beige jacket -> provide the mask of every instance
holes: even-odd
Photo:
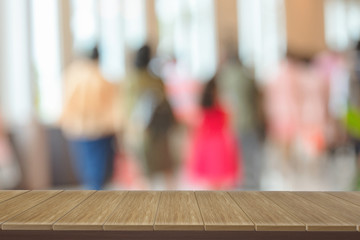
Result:
[[[118,91],[116,85],[109,82],[104,79],[96,62],[85,60],[80,60],[73,63],[64,73],[65,89],[65,93],[63,111],[60,121],[61,126],[66,135],[72,138],[97,138],[115,133],[118,125],[118,118],[117,95]]]

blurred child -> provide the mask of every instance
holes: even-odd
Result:
[[[239,155],[235,134],[230,129],[227,115],[218,101],[217,90],[215,79],[212,79],[205,87],[201,102],[201,118],[193,133],[190,150],[190,154],[188,164],[188,171],[190,179],[197,185],[211,189],[229,189],[234,187],[238,184],[238,180],[242,181],[242,163],[238,161]]]

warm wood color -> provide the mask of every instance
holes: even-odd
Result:
[[[347,221],[340,220],[334,216],[326,210],[311,202],[290,192],[262,192],[263,195],[267,197],[290,214],[294,215],[296,217],[304,223],[305,223],[308,231],[356,231],[356,224],[352,224]]]
[[[328,194],[330,194],[334,196],[342,199],[352,203],[356,205],[360,206],[360,192],[328,192]]]
[[[242,209],[250,218],[254,223],[257,231],[305,231],[306,228],[304,224],[295,217],[287,212],[283,209],[278,206],[273,202],[264,196],[259,192],[230,192],[230,194]]]
[[[329,215],[334,216],[339,219],[357,225],[359,230],[360,220],[360,206],[355,205],[339,198],[333,196],[329,194],[318,192],[296,192],[297,195],[302,197],[310,201],[323,208],[327,211]]]
[[[104,230],[145,230],[152,231],[159,202],[160,198],[161,192],[129,192],[124,198],[120,205],[116,208],[113,214],[112,214],[104,225]]]
[[[154,229],[157,230],[189,230],[187,231],[196,230],[204,230],[204,226],[198,205],[195,196],[194,192],[177,192],[162,192],[159,204],[157,215],[155,222]]]
[[[1,190],[0,193],[0,203],[7,200],[17,196],[25,193],[29,191],[27,190],[20,190],[16,191],[8,190]]]
[[[0,226],[0,239],[18,239],[16,235],[10,236],[12,232],[17,232],[20,238],[31,236],[37,239],[61,239],[67,236],[71,239],[92,237],[96,239],[182,239],[265,239],[324,239],[357,239],[354,234],[359,234],[360,216],[359,193],[353,192],[251,192],[189,192],[178,192],[174,191],[164,192],[81,191],[0,191]],[[97,235],[93,237],[92,232]]]
[[[197,192],[195,193],[205,226],[205,230],[219,231],[222,230],[230,230],[251,231],[255,230],[254,224],[249,218],[237,205],[233,200],[228,193],[224,192]]]
[[[60,193],[62,191],[30,191],[32,192],[25,193],[11,199],[0,204],[0,224],[1,224],[6,221],[27,210],[48,199]]]
[[[53,230],[103,230],[103,225],[119,204],[127,192],[115,191],[99,191],[92,195],[70,212],[59,220],[53,225]]]
[[[52,225],[59,219],[95,192],[96,191],[65,191],[30,209],[6,222],[2,226],[2,230],[52,230]]]

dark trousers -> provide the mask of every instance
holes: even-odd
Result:
[[[70,142],[73,158],[75,165],[76,172],[79,179],[84,186],[85,189],[97,190],[101,190],[105,182],[106,178],[111,171],[114,157],[115,153],[114,148],[114,136],[108,136],[103,138],[93,139],[81,139],[71,140]]]

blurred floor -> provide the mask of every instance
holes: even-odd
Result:
[[[336,151],[333,156],[326,156],[316,159],[310,159],[300,154],[297,158],[292,158],[292,162],[285,164],[277,152],[267,144],[265,151],[265,164],[262,176],[262,190],[269,191],[273,190],[282,191],[340,191],[353,190],[353,181],[355,178],[356,172],[355,155],[351,148],[344,148]]]

